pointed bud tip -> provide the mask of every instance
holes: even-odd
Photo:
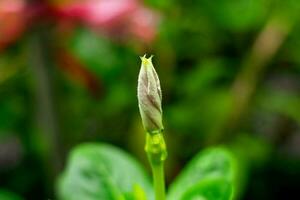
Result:
[[[147,65],[152,63],[152,61],[153,55],[152,55],[148,58],[147,59],[146,54],[143,55],[145,56],[140,56],[140,58],[142,62],[142,66],[147,67]]]

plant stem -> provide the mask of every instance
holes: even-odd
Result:
[[[145,150],[147,153],[148,157],[152,170],[154,186],[155,196],[155,200],[165,200],[165,191],[164,170],[164,161],[165,161],[167,157],[167,153],[166,146],[163,135],[161,131],[154,133],[147,133],[146,141]]]
[[[36,97],[35,107],[37,107],[36,123],[42,135],[43,140],[47,141],[47,150],[42,154],[40,158],[44,168],[43,170],[47,173],[44,180],[46,186],[47,193],[52,194],[54,193],[52,186],[55,181],[54,179],[61,170],[63,161],[62,154],[63,146],[61,143],[60,135],[61,135],[59,123],[57,117],[55,102],[54,79],[53,69],[54,67],[53,58],[51,53],[52,47],[50,42],[52,38],[51,33],[46,31],[49,27],[45,25],[36,30],[32,35],[28,44],[29,60],[28,66],[31,66],[32,76],[35,85],[34,89]]]
[[[165,188],[164,171],[164,166],[162,162],[159,164],[151,164],[152,171],[153,175],[154,188],[155,192],[155,199],[158,200],[164,200],[166,199],[165,194]]]

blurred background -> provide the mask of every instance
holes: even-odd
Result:
[[[69,151],[78,144],[89,141],[110,143],[130,152],[150,171],[143,148],[144,144],[144,133],[139,114],[136,95],[137,79],[140,66],[140,56],[146,53],[154,55],[154,64],[162,83],[164,120],[169,155],[166,166],[167,183],[171,182],[190,159],[203,148],[220,144],[226,145],[236,153],[241,168],[240,179],[240,200],[293,199],[298,195],[300,175],[300,5],[297,0],[221,0],[217,1],[205,0],[39,0],[0,0],[0,197],[17,195],[29,200],[55,199],[55,186],[56,178],[64,168]]]

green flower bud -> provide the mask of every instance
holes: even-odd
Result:
[[[151,134],[154,133],[160,132],[163,130],[162,117],[162,110],[161,105],[162,97],[159,78],[153,66],[152,61],[152,55],[150,58],[146,58],[146,54],[141,58],[142,62],[138,80],[138,98],[139,108],[143,124],[145,130]]]

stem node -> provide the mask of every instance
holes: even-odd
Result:
[[[164,170],[164,161],[165,161],[167,157],[167,153],[165,141],[161,130],[160,132],[151,133],[147,133],[146,140],[145,150],[148,156],[149,161],[152,169],[154,186],[156,200],[165,200],[165,191]]]

